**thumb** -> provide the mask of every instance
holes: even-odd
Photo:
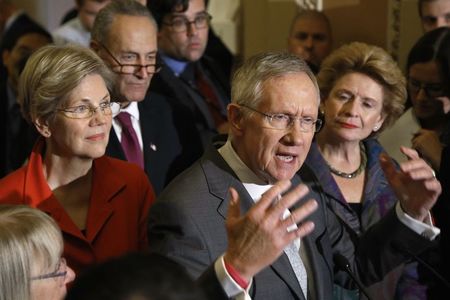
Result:
[[[385,176],[390,183],[392,184],[393,179],[394,180],[396,173],[397,172],[393,161],[387,154],[383,152],[383,153],[380,154],[379,158],[380,164]]]
[[[239,196],[237,192],[234,188],[230,187],[229,191],[230,195],[230,202],[228,208],[227,218],[228,220],[235,219],[240,217],[240,201]]]

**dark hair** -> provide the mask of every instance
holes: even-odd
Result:
[[[77,278],[67,295],[66,300],[122,300],[133,299],[132,296],[139,296],[139,299],[158,300],[194,300],[204,299],[203,295],[193,281],[187,274],[183,267],[167,257],[157,254],[133,253],[101,263],[88,269]]]
[[[159,29],[165,16],[172,13],[176,11],[179,12],[183,12],[187,10],[189,6],[189,0],[151,0],[147,2],[147,6],[150,11],[154,17],[158,25]],[[181,8],[181,10],[176,8]]]
[[[450,85],[450,28],[442,27],[443,28],[438,28],[424,34],[413,46],[409,53],[407,63],[406,73],[408,73],[411,66],[417,63],[424,63],[434,61],[438,64],[445,86]]]
[[[9,51],[13,49],[20,38],[28,34],[30,34],[34,33],[39,34],[47,38],[51,44],[53,41],[51,34],[43,28],[37,25],[31,24],[29,25],[18,29],[4,37],[1,46],[1,50],[9,50]]]

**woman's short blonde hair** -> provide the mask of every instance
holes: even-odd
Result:
[[[77,87],[84,78],[88,75],[98,74],[103,78],[110,93],[114,82],[114,75],[105,64],[93,51],[85,47],[79,46],[58,46],[50,45],[42,48],[37,51],[29,58],[21,75],[19,81],[18,100],[21,107],[23,116],[27,121],[32,122],[39,118],[46,120],[53,115],[56,110],[64,105],[73,89]]]
[[[387,52],[379,47],[359,42],[353,42],[339,48],[330,54],[324,61],[321,66],[317,78],[321,93],[322,100],[326,99],[337,81],[343,76],[350,73],[360,73],[365,75],[377,82],[382,86],[384,95],[383,102],[382,115],[385,119],[381,128],[377,133],[381,132],[385,128],[393,124],[398,118],[403,113],[407,95],[405,78],[397,64]]]
[[[52,270],[56,268],[60,260],[63,249],[63,240],[61,232],[58,226],[53,219],[42,211],[27,206],[15,205],[0,205],[0,300],[4,300],[17,299],[26,300],[30,299],[31,276],[40,275],[31,273],[36,266],[41,270]]]

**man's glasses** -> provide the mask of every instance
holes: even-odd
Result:
[[[299,120],[300,128],[302,132],[318,132],[322,125],[322,120],[318,119],[314,119],[309,117],[298,117],[287,114],[280,113],[272,114],[264,113],[252,108],[245,105],[241,105],[241,106],[259,114],[265,117],[271,127],[275,129],[285,130],[292,127],[297,119]]]
[[[34,276],[29,279],[34,280],[42,280],[52,278],[56,278],[63,277],[64,280],[67,274],[67,264],[65,258],[61,258],[57,266],[56,270],[50,273],[42,274],[43,275]]]
[[[61,109],[57,109],[57,111],[63,113],[66,117],[74,119],[84,119],[91,118],[95,114],[98,108],[105,115],[112,115],[114,116],[118,114],[121,108],[120,104],[116,102],[102,102],[99,106],[95,107],[88,105],[81,105],[73,107],[69,107]]]
[[[212,18],[207,12],[197,15],[193,21],[191,21],[185,17],[181,16],[177,16],[172,18],[170,22],[163,22],[163,24],[171,27],[174,32],[179,32],[177,33],[185,32],[188,30],[191,24],[194,24],[195,28],[198,29],[203,29],[208,27]]]
[[[440,97],[445,96],[445,89],[442,83],[433,83],[435,84],[427,83],[423,83],[414,79],[410,78],[408,80],[408,88],[410,92],[411,93],[416,94],[422,89],[423,89],[427,96],[431,98],[436,98]]]
[[[153,64],[142,65],[140,64],[121,64],[118,59],[114,56],[108,48],[101,43],[97,42],[107,53],[114,61],[117,65],[112,68],[119,68],[118,71],[112,70],[115,72],[122,74],[127,74],[129,75],[138,73],[143,67],[149,75],[154,74],[159,72],[161,68],[160,64],[157,63]]]

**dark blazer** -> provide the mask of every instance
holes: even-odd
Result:
[[[148,232],[151,250],[167,255],[184,265],[193,276],[208,284],[214,281],[215,275],[210,267],[218,257],[226,251],[227,241],[225,222],[229,203],[228,188],[235,187],[241,196],[241,212],[245,213],[253,205],[253,201],[237,177],[216,150],[211,147],[200,160],[179,176],[164,190],[150,211]],[[413,232],[399,221],[393,210],[358,241],[354,244],[334,214],[329,210],[322,195],[321,188],[311,172],[305,167],[302,171],[302,179],[296,176],[292,179],[294,186],[303,181],[309,185],[311,194],[304,199],[313,197],[318,201],[319,209],[311,215],[310,220],[315,223],[315,230],[302,240],[312,272],[310,295],[309,299],[332,299],[333,281],[348,288],[356,288],[345,272],[336,271],[332,256],[338,252],[348,259],[355,273],[366,285],[382,278],[384,274],[394,267],[407,260],[408,256],[393,249],[392,244],[397,243],[415,253],[421,252],[432,243]],[[253,299],[304,299],[298,282],[287,257],[284,253],[271,266],[266,268],[254,277],[250,294]],[[212,291],[206,286],[206,291]]]
[[[149,92],[144,100],[138,103],[138,107],[140,114],[140,120],[143,144],[144,160],[144,168],[157,195],[169,181],[179,173],[190,165],[195,159],[188,159],[189,154],[183,152],[179,137],[174,125],[171,108],[164,97],[155,93]],[[106,155],[125,160],[126,160],[124,152],[113,128],[111,128],[110,139],[106,151]]]
[[[184,76],[185,72],[179,77],[175,76],[172,70],[167,66],[163,66],[160,72],[153,77],[149,90],[164,95],[168,98],[169,102],[176,117],[176,126],[179,134],[185,136],[190,142],[188,146],[195,155],[195,159],[199,158],[210,143],[212,139],[217,133],[214,121],[209,111],[205,101],[194,85],[189,83],[190,80]],[[210,59],[204,56],[200,61],[191,64],[190,68],[199,67],[215,88],[220,99],[221,113],[226,118],[226,107],[230,100],[230,92],[229,79],[223,74],[221,69]]]
[[[9,102],[7,90],[7,76],[4,80],[0,80],[0,135],[2,139],[0,145],[0,178],[21,167],[27,159],[38,136],[39,136],[34,126],[28,123],[22,116],[18,107],[12,110],[9,109]],[[11,124],[15,124],[16,129],[12,129]]]
[[[422,256],[422,259],[424,259],[429,263],[449,282],[450,282],[450,207],[450,146],[445,146],[441,155],[441,161],[438,178],[442,186],[442,192],[435,206],[433,207],[432,212],[436,226],[441,229],[439,248],[429,252],[428,255]],[[424,280],[430,283],[431,287],[428,294],[428,299],[442,299],[442,295],[448,293],[449,289],[442,281],[437,279],[435,275],[431,274],[430,271],[425,268],[419,269],[419,273]]]

